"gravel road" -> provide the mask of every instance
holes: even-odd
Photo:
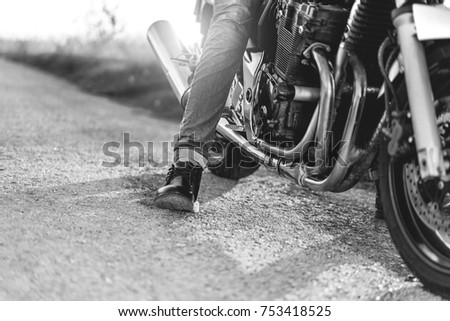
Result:
[[[109,159],[102,152],[103,144],[110,141],[122,142],[122,132],[131,133],[132,140],[143,142],[156,141],[155,160],[161,157],[161,141],[170,141],[177,130],[178,124],[159,119],[150,113],[85,94],[64,81],[23,66],[0,60],[0,218],[0,299],[5,300],[438,300],[442,299],[426,291],[402,262],[391,242],[385,223],[374,218],[374,192],[356,188],[344,194],[315,193],[296,186],[261,169],[255,174],[238,182],[224,180],[205,172],[201,193],[201,212],[197,214],[180,214],[154,208],[153,199],[156,189],[163,184],[166,168],[145,167],[139,168],[136,154],[132,155],[131,167],[102,168],[102,162]]]

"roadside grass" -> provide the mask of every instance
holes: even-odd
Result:
[[[0,40],[0,56],[7,59],[34,67],[61,77],[75,84],[83,90],[92,94],[102,96],[139,109],[150,112],[157,117],[179,121],[182,115],[182,111],[176,98],[172,92],[170,86],[157,62],[149,45],[142,40],[132,40],[83,41],[76,39],[70,39],[65,42],[25,40]]]

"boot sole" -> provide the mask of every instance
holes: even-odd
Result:
[[[160,208],[178,211],[187,211],[192,212],[193,210],[193,204],[191,200],[183,195],[179,194],[171,193],[169,194],[157,196],[155,200],[155,205]]]

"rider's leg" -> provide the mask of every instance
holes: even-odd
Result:
[[[186,147],[192,147],[192,143],[196,142],[198,147],[214,140],[216,126],[220,118],[232,82],[242,59],[250,33],[256,19],[255,15],[260,1],[256,0],[219,0],[215,2],[213,20],[206,39],[202,56],[194,76],[191,93],[189,99],[180,128],[179,138],[174,149],[182,149]],[[204,152],[200,149],[196,149],[200,153]]]
[[[175,163],[164,187],[159,190],[155,202],[160,207],[182,210],[192,210],[191,198],[196,199],[196,192],[200,183],[201,171],[197,169],[206,166],[207,155],[203,148],[209,142],[214,141],[215,129],[220,118],[231,85],[240,63],[253,25],[256,21],[256,16],[261,0],[215,0],[214,13],[211,26],[204,45],[204,50],[194,76],[190,97],[181,123],[179,136],[175,146]],[[194,182],[190,182],[191,172],[195,174]],[[188,167],[183,169],[179,167]]]

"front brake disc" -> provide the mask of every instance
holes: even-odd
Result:
[[[424,224],[430,229],[436,232],[446,243],[450,245],[450,204],[448,201],[450,198],[450,194],[448,194],[444,197],[444,201],[439,204],[436,201],[426,202],[421,194],[419,186],[420,176],[420,169],[416,162],[415,162],[405,164],[404,169],[404,174],[407,192],[411,203],[415,211],[422,222]]]

